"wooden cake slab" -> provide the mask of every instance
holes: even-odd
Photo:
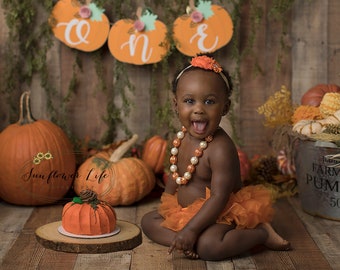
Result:
[[[117,220],[117,226],[120,230],[118,233],[111,236],[99,238],[77,238],[64,235],[58,231],[61,225],[61,221],[59,221],[47,224],[40,227],[35,231],[36,238],[39,243],[46,248],[58,251],[77,253],[105,253],[133,249],[142,243],[142,234],[140,228],[134,224],[125,221]]]

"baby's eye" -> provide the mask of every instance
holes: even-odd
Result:
[[[205,104],[210,105],[211,104],[215,104],[215,101],[211,99],[207,99],[206,101],[205,99]]]
[[[194,100],[192,99],[188,99],[190,98],[186,99],[185,98],[184,103],[193,104],[194,102]]]

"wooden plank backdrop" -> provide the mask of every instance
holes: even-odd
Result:
[[[298,103],[302,94],[311,87],[319,83],[331,83],[340,84],[339,71],[337,64],[340,60],[339,47],[340,40],[339,31],[340,19],[338,15],[340,11],[340,4],[338,0],[315,0],[311,1],[295,0],[293,8],[289,14],[285,26],[287,31],[283,37],[287,46],[283,53],[280,44],[282,25],[279,21],[269,17],[262,17],[258,25],[256,38],[253,47],[253,52],[245,56],[240,63],[239,102],[235,104],[234,110],[236,117],[235,126],[244,150],[251,156],[255,154],[262,154],[271,151],[270,142],[271,131],[262,127],[263,116],[259,115],[256,111],[272,94],[280,89],[281,85],[286,85],[292,92],[293,101]],[[108,99],[107,93],[96,91],[97,85],[94,59],[87,53],[79,52],[78,56],[81,60],[83,69],[78,74],[79,86],[66,107],[68,124],[74,136],[82,139],[87,136],[93,139],[100,139],[106,131],[107,127],[102,118],[106,113],[106,107]],[[130,115],[123,120],[132,132],[139,134],[141,143],[149,135],[155,122],[155,102],[149,91],[152,76],[157,76],[151,65],[139,66],[128,65],[126,75],[135,87],[134,93],[127,93],[133,105]],[[55,40],[54,45],[48,53],[48,65],[51,80],[59,95],[54,102],[58,103],[67,92],[75,56],[71,49]],[[40,85],[40,78],[34,78],[29,90],[32,90],[32,111],[35,118],[50,118],[46,103],[46,92]],[[249,36],[251,10],[250,4],[244,6],[241,15],[241,25],[234,33],[240,37],[240,51],[244,50]],[[113,71],[116,61],[108,51],[103,55],[102,62],[106,82],[110,89],[113,84]],[[233,45],[229,44],[216,53],[218,61],[229,70],[235,69],[236,63],[231,57]],[[6,54],[5,46],[8,32],[6,26],[4,10],[0,8],[0,59],[3,59]],[[9,108],[6,102],[4,93],[0,93],[0,132],[9,124]],[[156,102],[162,103],[172,97],[169,89],[159,88]],[[256,2],[267,12],[275,1],[269,0],[261,0]],[[230,1],[211,1],[222,6],[231,11]],[[230,120],[226,116],[221,125],[231,133]],[[118,126],[117,140],[127,137],[125,132]],[[178,67],[178,63],[170,68],[169,77],[169,83]],[[110,97],[119,106],[121,102],[114,91]],[[282,60],[281,69],[277,70],[277,58],[282,53]],[[5,69],[4,61],[0,60],[0,69],[1,75]],[[49,14],[42,13],[38,19],[46,20]],[[12,95],[17,96],[26,89],[19,89]],[[262,72],[256,73],[254,68],[258,64]],[[140,5],[142,1],[136,1],[136,5]],[[166,130],[160,130],[162,136]],[[158,19],[163,20],[160,13]]]

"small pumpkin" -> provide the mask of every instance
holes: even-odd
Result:
[[[311,88],[307,91],[304,94],[301,98],[301,105],[308,105],[318,107],[320,104],[325,94],[331,92],[340,92],[340,88],[338,85],[334,84],[318,84]]]
[[[187,14],[180,16],[174,21],[173,32],[173,37],[175,41],[176,47],[180,52],[188,56],[194,56],[201,53],[211,53],[226,45],[231,40],[233,33],[233,25],[232,20],[228,12],[223,7],[216,5],[211,5],[209,1],[200,0],[196,8],[194,0],[190,0],[190,4],[187,10]]]
[[[20,205],[41,205],[53,203],[60,199],[67,193],[73,182],[76,167],[75,156],[72,145],[63,130],[53,123],[47,120],[35,120],[31,114],[30,105],[30,92],[25,92],[21,95],[20,102],[20,117],[17,123],[9,125],[0,135],[0,197],[7,202]]]
[[[166,55],[169,49],[169,43],[167,37],[167,28],[165,24],[157,19],[157,15],[153,14],[150,10],[146,9],[144,11],[140,8],[138,8],[137,13],[138,20],[126,19],[117,20],[111,28],[108,39],[108,46],[111,53],[117,60],[128,63],[138,65],[150,64],[160,62]]]
[[[49,21],[55,37],[68,46],[82,51],[89,52],[94,51],[103,46],[107,39],[110,28],[110,23],[107,17],[103,12],[104,10],[97,7],[95,3],[88,3],[91,1],[85,1],[89,4],[83,5],[78,1],[70,0],[59,0],[53,8],[51,16]]]
[[[333,114],[340,109],[340,93],[336,93],[330,92],[332,93],[326,93],[321,101],[319,108],[321,115],[325,118]]]
[[[151,167],[154,173],[158,174],[163,172],[164,170],[164,164],[167,148],[167,141],[160,136],[159,135],[155,135],[147,140],[144,145],[142,153],[142,160]]]
[[[308,136],[313,134],[317,134],[322,132],[324,126],[323,123],[317,120],[309,120],[305,119],[299,121],[294,125],[292,130],[301,134],[304,135]]]
[[[298,121],[303,120],[316,120],[323,119],[322,115],[321,115],[319,107],[312,106],[308,105],[299,105],[295,110],[291,118],[292,123],[293,125],[297,123]]]
[[[339,125],[340,123],[340,110],[339,110],[334,113],[326,118],[319,120],[301,120],[296,123],[293,127],[292,130],[303,135],[309,136],[314,134],[318,134],[325,130],[326,126],[329,125]]]
[[[62,215],[62,226],[64,230],[70,233],[78,235],[99,235],[106,234],[110,233],[114,231],[116,227],[116,215],[115,211],[112,206],[104,202],[97,199],[96,193],[91,190],[84,190],[80,192],[80,197],[75,197],[72,202],[68,202],[63,208]]]
[[[99,200],[105,201],[113,206],[118,205],[129,205],[140,200],[150,193],[154,187],[156,182],[155,175],[149,166],[141,159],[134,157],[130,157],[122,158],[125,152],[137,141],[138,137],[135,133],[131,139],[124,142],[113,152],[107,151],[101,151],[83,162],[79,168],[74,183],[74,191],[78,194],[85,189],[90,189],[97,193]]]

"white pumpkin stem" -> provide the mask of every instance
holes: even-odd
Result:
[[[30,107],[30,91],[26,91],[24,92],[23,92],[20,98],[20,112],[19,119],[17,123],[20,125],[31,123],[35,122],[35,119],[32,117]],[[24,98],[25,100],[25,108],[24,105]],[[26,111],[26,115],[25,116],[24,111]]]
[[[138,139],[138,135],[136,134],[134,134],[130,139],[124,142],[114,151],[112,155],[111,155],[109,160],[112,162],[116,162],[120,160],[124,154],[128,151],[131,146],[135,144]]]

